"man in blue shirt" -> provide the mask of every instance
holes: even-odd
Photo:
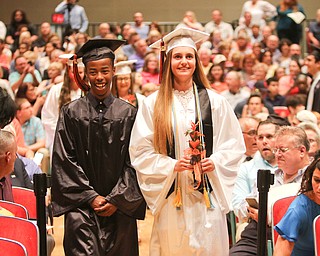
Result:
[[[55,9],[55,12],[64,14],[64,23],[70,25],[71,29],[84,33],[87,30],[89,22],[85,11],[83,7],[76,4],[77,0],[64,0],[66,1],[62,1]]]

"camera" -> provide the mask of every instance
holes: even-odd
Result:
[[[31,61],[28,61],[28,63],[31,67],[32,66],[35,64]]]

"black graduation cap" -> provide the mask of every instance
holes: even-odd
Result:
[[[82,46],[76,54],[78,58],[82,58],[83,63],[85,64],[90,61],[101,60],[99,59],[109,58],[113,59],[115,58],[114,51],[118,48],[123,44],[125,43],[125,40],[105,39],[90,39]]]

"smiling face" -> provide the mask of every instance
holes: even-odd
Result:
[[[91,87],[91,92],[96,98],[101,100],[107,97],[110,93],[110,85],[115,71],[110,58],[106,58],[106,59],[97,60],[95,61],[91,61],[86,64],[86,73],[90,83]]]
[[[190,47],[180,46],[173,49],[172,48],[171,68],[172,72],[173,72],[175,81],[179,82],[183,82],[192,81],[192,77],[194,72],[196,68],[196,65],[195,50]]]
[[[122,75],[117,75],[116,82],[117,89],[119,97],[121,97],[126,96],[129,92],[129,91],[131,84],[131,75],[129,74],[126,74]]]

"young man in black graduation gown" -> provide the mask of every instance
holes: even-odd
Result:
[[[89,82],[90,87],[75,74],[78,84],[89,91],[87,95],[62,107],[57,125],[53,150],[52,175],[52,195],[54,216],[65,215],[65,222],[64,249],[66,255],[118,255],[139,255],[136,219],[143,219],[145,214],[145,203],[137,183],[135,172],[130,163],[128,148],[131,130],[136,114],[136,108],[120,99],[114,98],[110,92],[110,86],[114,72],[114,52],[124,41],[117,40],[96,39],[87,42],[77,53],[77,57],[81,57],[86,69],[85,73]]]

